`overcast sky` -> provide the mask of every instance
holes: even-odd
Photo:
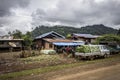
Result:
[[[29,31],[36,26],[41,25],[65,25],[79,27],[87,25],[99,24],[103,24],[109,26],[113,28],[118,29],[120,28],[120,0],[0,0],[0,35],[4,35],[5,34],[9,32],[7,31],[12,31],[16,29],[23,31],[21,32]]]

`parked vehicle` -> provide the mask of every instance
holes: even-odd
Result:
[[[117,48],[118,52],[119,54],[120,52],[120,48]]]
[[[108,45],[108,49],[110,50],[110,54],[116,54],[120,53],[120,45]]]
[[[119,50],[116,48],[112,47],[108,47],[109,51],[110,49],[110,54],[115,54],[119,53]]]
[[[105,45],[83,45],[81,46],[76,48],[75,57],[82,59],[83,58],[92,60],[98,57],[105,57],[103,58],[109,57],[110,53],[110,52]]]

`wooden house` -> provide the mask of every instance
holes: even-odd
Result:
[[[46,39],[53,39],[51,40],[60,39],[65,39],[65,37],[57,33],[57,32],[52,31],[47,33],[46,33],[39,36],[34,39],[34,43],[36,48],[45,49],[50,49],[55,47]]]
[[[83,34],[77,33],[73,33],[72,35],[72,39],[75,40],[81,40],[86,42],[91,43],[95,42],[95,39],[98,37],[100,37],[95,35],[89,34]]]
[[[85,43],[82,41],[83,42],[71,40],[67,39],[65,39],[65,37],[53,31],[46,33],[39,36],[34,39],[34,40],[36,47],[36,48],[45,49],[55,49],[59,47],[72,46],[84,45],[83,44]]]
[[[22,45],[23,39],[0,39],[0,52],[9,51],[13,51],[22,50]]]

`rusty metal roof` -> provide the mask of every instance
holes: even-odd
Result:
[[[50,42],[74,42],[74,40],[64,39],[52,39],[44,38],[43,40]]]
[[[83,34],[77,33],[73,33],[73,36],[75,36],[87,38],[96,38],[100,36],[96,36],[91,34]]]
[[[0,41],[23,41],[23,39],[0,39]]]

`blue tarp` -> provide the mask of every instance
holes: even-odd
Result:
[[[84,42],[54,42],[53,44],[57,46],[75,46],[84,45]]]

